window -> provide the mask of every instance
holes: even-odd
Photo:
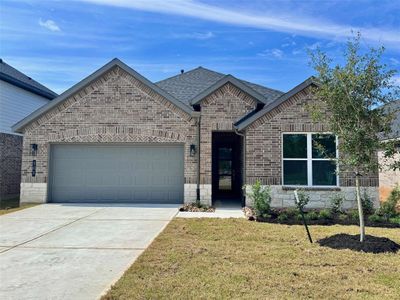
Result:
[[[337,153],[336,145],[337,141],[335,136],[330,134],[298,133],[293,134],[283,134],[283,185],[316,186],[337,186],[337,181],[336,165]]]

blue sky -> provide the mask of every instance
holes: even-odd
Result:
[[[307,49],[314,50],[317,46],[339,61],[342,54],[344,45],[352,30],[361,31],[363,47],[386,45],[386,51],[383,60],[389,68],[400,70],[400,1],[334,0],[287,1],[283,0],[266,1],[146,0],[142,0],[26,1],[15,1],[1,0],[0,5],[0,57],[13,66],[57,92],[61,93],[116,56],[153,82],[178,74],[181,69],[188,70],[201,66],[284,91],[288,90],[312,75],[313,71],[308,64],[309,60]],[[395,80],[400,84],[400,77],[397,73]]]

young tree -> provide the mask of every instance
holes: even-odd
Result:
[[[380,137],[389,135],[391,131],[391,123],[396,112],[383,109],[384,105],[394,101],[399,94],[399,89],[393,83],[394,70],[388,70],[385,64],[380,63],[384,48],[375,49],[371,48],[363,54],[360,45],[361,34],[357,34],[354,38],[348,41],[346,50],[344,55],[345,61],[344,65],[332,65],[332,60],[319,49],[311,54],[312,65],[317,72],[315,94],[317,101],[310,105],[309,108],[314,120],[323,120],[328,123],[332,133],[338,136],[339,165],[354,175],[360,226],[360,241],[363,242],[365,237],[365,230],[361,196],[360,177],[369,172],[377,172],[379,168],[377,156],[378,150],[384,150],[387,156],[392,156],[398,151],[393,143],[382,143]],[[328,117],[322,114],[322,106],[329,112]],[[398,162],[393,165],[393,168],[399,167]]]

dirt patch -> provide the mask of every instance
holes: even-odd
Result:
[[[316,241],[322,246],[327,247],[335,249],[349,249],[355,251],[370,253],[379,253],[390,252],[394,253],[400,250],[400,245],[391,240],[387,238],[368,235],[366,235],[365,240],[362,244],[359,240],[361,235],[338,234]]]
[[[215,212],[215,208],[210,206],[201,205],[200,207],[195,204],[184,204],[180,209],[179,207],[179,211],[188,212]]]

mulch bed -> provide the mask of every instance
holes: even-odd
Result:
[[[390,252],[395,253],[400,250],[400,245],[391,240],[387,238],[368,235],[366,235],[363,243],[360,242],[360,235],[338,234],[316,241],[322,246],[327,247],[335,249],[349,249],[354,251],[370,253],[379,253]]]
[[[180,209],[179,207],[179,211],[186,212],[215,212],[215,208],[214,207],[206,206],[201,206],[199,207],[194,204],[184,204]]]

